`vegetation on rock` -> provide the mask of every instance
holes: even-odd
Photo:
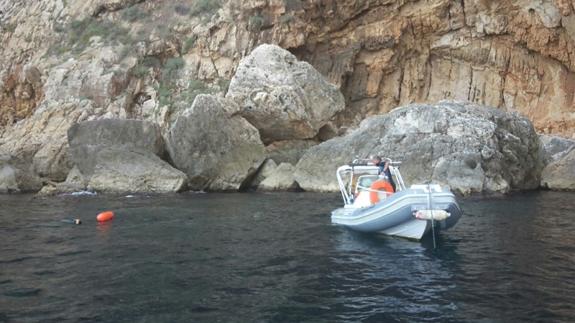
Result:
[[[82,20],[74,20],[65,28],[66,34],[64,37],[64,42],[56,47],[56,53],[62,53],[71,50],[75,53],[80,53],[89,46],[93,37],[98,37],[103,41],[110,43],[117,42],[123,44],[129,44],[132,40],[129,34],[129,30],[118,23],[104,19],[100,19],[92,17],[89,17]]]
[[[192,6],[190,9],[190,15],[193,16],[208,14],[214,14],[220,7],[221,9],[222,4],[221,0],[196,0],[198,1],[194,1]]]

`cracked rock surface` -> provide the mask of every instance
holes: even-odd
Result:
[[[420,104],[400,107],[383,116],[374,116],[363,121],[359,128],[345,136],[332,139],[309,149],[296,166],[295,179],[304,190],[315,191],[339,191],[334,174],[337,168],[357,157],[364,158],[377,155],[401,162],[401,172],[407,185],[423,183],[430,181],[450,186],[452,190],[464,194],[479,192],[506,192],[517,189],[536,189],[539,185],[539,139],[531,124],[527,119],[516,114],[467,103],[449,102],[444,101],[432,106]]]

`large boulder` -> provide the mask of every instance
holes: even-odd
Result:
[[[569,154],[571,150],[575,149],[575,140],[565,138],[556,136],[546,135],[539,135],[540,143],[540,157],[545,166],[559,160]]]
[[[20,192],[17,180],[17,173],[15,169],[10,165],[5,164],[0,167],[0,193],[4,194],[11,193]]]
[[[62,102],[44,102],[32,115],[14,124],[9,124],[4,127],[0,126],[0,151],[19,160],[20,165],[30,165],[29,169],[20,168],[33,177],[40,177],[44,180],[63,181],[73,165],[68,158],[68,146],[66,138],[66,132],[77,120],[88,117],[91,110],[82,105]]]
[[[65,182],[49,182],[48,185],[45,185],[40,192],[37,193],[40,195],[54,195],[68,193],[83,191],[87,189],[88,182],[84,175],[80,172],[77,166],[74,166],[67,176]]]
[[[5,154],[0,154],[0,194],[11,193],[16,193],[35,192],[41,189],[42,185],[42,181],[31,169],[31,165],[27,164],[18,158]]]
[[[80,172],[80,177],[84,176],[88,188],[99,192],[151,192],[155,193],[176,192],[185,188],[187,178],[185,174],[175,169],[160,158],[164,153],[164,146],[159,127],[155,123],[135,120],[105,119],[76,124],[68,130],[68,137],[71,157]],[[69,185],[71,187],[79,187],[83,183],[76,183],[79,185]],[[79,181],[71,179],[72,184]]]
[[[544,168],[542,172],[541,186],[553,190],[575,190],[575,149],[572,149],[569,153],[562,158],[556,161],[551,163]]]
[[[250,184],[250,188],[255,189],[259,186],[260,183],[268,177],[271,176],[278,166],[276,162],[272,159],[266,159],[262,164],[256,174],[252,180]]]
[[[67,140],[65,136],[55,138],[51,141],[46,142],[36,153],[33,157],[32,161],[32,165],[35,173],[44,178],[48,178],[54,180],[61,180],[65,179],[71,167],[71,163],[68,157],[67,148],[68,150]]]
[[[190,188],[196,190],[215,190],[219,191],[236,190],[247,188],[253,176],[265,159],[265,150],[258,133],[257,129],[237,113],[239,107],[231,101],[210,95],[198,95],[190,108],[183,112],[170,129],[167,147],[172,161],[177,168],[183,171],[188,175]]]
[[[228,89],[227,96],[239,104],[242,115],[260,131],[262,140],[266,143],[279,140],[300,139],[306,139],[315,137],[323,126],[327,124],[334,115],[345,108],[344,98],[336,86],[332,85],[316,70],[309,63],[300,61],[288,51],[277,46],[264,44],[253,50],[251,54],[244,58],[240,63]]]
[[[148,192],[161,193],[177,192],[181,190],[185,187],[187,179],[186,175],[179,170],[175,169],[155,155],[151,154],[134,151],[128,151],[121,149],[107,149],[100,152],[97,156],[97,163],[93,174],[90,178],[88,185],[88,189],[100,192],[127,192],[144,193]]]
[[[65,182],[63,183],[74,190],[79,190],[77,191],[85,190],[88,184],[88,182],[84,175],[83,175],[77,167],[78,166],[74,166],[70,172],[68,174]]]
[[[266,146],[266,151],[268,158],[272,159],[277,163],[290,163],[295,166],[299,160],[308,149],[313,146],[314,146],[320,143],[314,140],[290,140],[288,141],[277,141],[270,144]]]
[[[542,172],[541,177],[541,187],[554,190],[575,190],[575,141],[559,137],[544,135],[540,137],[541,141],[541,157],[544,163],[545,167]]]
[[[386,115],[374,116],[363,121],[358,129],[343,137],[335,138],[309,149],[297,165],[295,176],[298,183],[304,190],[321,191],[337,191],[338,187],[335,177],[335,172],[338,166],[349,162],[356,157],[367,157],[375,154],[402,161],[401,170],[406,184],[411,184],[430,181],[450,185],[453,190],[463,194],[486,191],[499,192],[506,192],[512,189],[533,189],[538,187],[540,168],[538,154],[538,138],[531,123],[525,118],[518,115],[469,103],[441,102],[435,105],[412,105],[398,108]]]
[[[68,131],[69,152],[73,162],[78,168],[83,175],[90,176],[93,174],[96,164],[96,160],[95,156],[102,150],[113,148],[123,149],[131,151],[147,152],[157,156],[164,156],[164,143],[162,137],[160,128],[154,123],[145,121],[120,119],[102,119],[74,124]]]
[[[281,163],[277,168],[272,171],[270,175],[265,178],[258,186],[258,190],[267,191],[294,191],[299,189],[298,185],[294,178],[295,167],[291,164],[287,163]]]

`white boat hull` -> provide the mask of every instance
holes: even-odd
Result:
[[[420,220],[414,219],[415,220],[408,221],[399,225],[386,230],[380,231],[381,233],[392,236],[396,236],[405,238],[410,239],[419,240],[430,230],[431,226],[429,221],[424,220]]]
[[[431,194],[422,187],[413,187],[394,194],[390,197],[370,207],[357,207],[349,206],[333,211],[331,217],[332,223],[345,226],[353,230],[365,232],[379,232],[384,234],[418,240],[431,230],[433,224],[438,229],[447,229],[455,225],[462,213],[452,193],[448,190],[442,190],[436,191]],[[435,213],[438,218],[433,218]],[[422,214],[426,216],[422,219]]]

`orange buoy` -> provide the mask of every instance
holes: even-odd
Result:
[[[370,200],[372,204],[375,204],[379,202],[379,195],[378,191],[383,191],[388,193],[385,194],[389,195],[393,193],[394,193],[393,187],[392,186],[388,181],[379,179],[371,184],[370,189]]]
[[[97,215],[97,221],[100,222],[104,222],[112,220],[114,216],[114,213],[111,211],[106,211]]]

